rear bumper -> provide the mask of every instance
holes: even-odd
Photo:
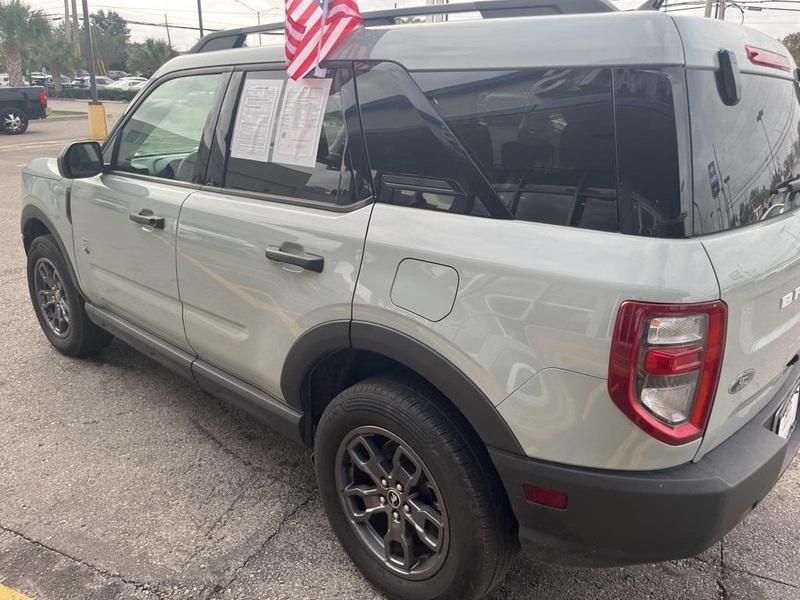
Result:
[[[591,566],[602,566],[661,561],[697,555],[722,538],[771,490],[800,449],[800,425],[786,441],[771,431],[774,414],[793,390],[796,379],[791,377],[768,405],[738,432],[699,461],[663,471],[647,472],[607,471],[566,466],[534,460],[490,449],[490,454],[505,486],[519,525],[519,536],[523,549],[535,559]],[[564,511],[530,503],[522,496],[524,482],[568,494],[568,506]]]

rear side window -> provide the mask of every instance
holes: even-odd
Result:
[[[616,131],[617,135],[620,212],[621,229],[625,232],[652,237],[684,237],[690,234],[689,210],[681,204],[681,166],[679,162],[679,143],[676,124],[676,104],[674,95],[685,89],[682,83],[684,73],[680,70],[652,70],[627,68],[614,70]]]
[[[726,106],[718,95],[714,72],[690,70],[687,74],[691,110],[694,178],[694,234],[699,235],[723,231],[776,217],[792,208],[787,197],[770,191],[776,184],[800,173],[800,111],[797,86],[792,80],[748,74],[741,74],[742,88],[741,100],[736,106]]]
[[[319,125],[319,140],[309,165],[283,164],[275,156],[275,141],[270,136],[271,132],[258,132],[256,125],[237,118],[234,122],[233,140],[245,135],[260,137],[266,142],[260,156],[241,157],[232,153],[228,158],[224,184],[226,188],[341,206],[353,204],[371,195],[369,176],[360,166],[363,160],[359,139],[350,139],[349,130],[357,130],[358,116],[352,72],[349,68],[328,69],[328,77],[331,81],[322,119]],[[284,71],[253,71],[246,74],[247,80],[284,80]],[[276,120],[282,118],[287,91],[282,89],[283,101],[275,116]],[[241,94],[237,111],[243,111],[242,103],[252,101]],[[250,119],[261,116],[253,113]]]
[[[512,71],[417,72],[412,76],[454,134],[466,149],[509,213],[515,219],[609,231],[619,230],[617,199],[616,159],[611,69],[547,69]]]

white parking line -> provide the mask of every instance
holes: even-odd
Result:
[[[4,153],[38,149],[43,148],[48,148],[55,145],[59,146],[68,143],[70,139],[58,140],[47,141],[25,144],[17,144],[6,146],[0,146],[0,153]]]

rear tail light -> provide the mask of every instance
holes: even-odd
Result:
[[[42,108],[47,108],[48,102],[48,97],[47,93],[45,89],[42,89],[39,94],[39,102]]]
[[[612,400],[635,424],[660,441],[673,445],[685,444],[701,437],[705,429],[716,392],[723,355],[728,307],[721,301],[698,304],[661,304],[627,301],[620,306],[612,340],[608,387]]]
[[[789,58],[782,54],[774,52],[751,46],[745,46],[747,56],[751,63],[756,65],[779,69],[787,72],[791,71],[791,64]]]

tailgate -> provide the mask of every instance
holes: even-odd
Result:
[[[773,397],[788,374],[787,366],[800,350],[800,210],[800,195],[776,191],[784,182],[800,175],[800,90],[793,76],[794,64],[783,45],[749,29],[719,25],[710,41],[737,52],[740,72],[740,100],[731,106],[722,102],[713,70],[687,68],[687,87],[691,109],[692,153],[694,188],[693,231],[707,251],[719,282],[721,298],[728,306],[728,329],[723,362],[716,398],[698,458],[728,438],[747,422]],[[759,51],[786,63],[781,67],[755,65],[744,51],[746,46],[767,49]],[[700,44],[690,34],[689,43]]]
[[[698,453],[699,458],[726,439],[752,418],[773,397],[789,370],[786,366],[800,350],[800,295],[795,300],[795,290],[800,291],[800,214],[792,213],[753,226],[701,239],[713,265],[719,281],[722,299],[728,306],[728,327],[723,363],[716,398],[703,442]],[[754,371],[750,382],[736,392],[730,388],[738,378],[750,370]],[[784,296],[793,298],[791,303],[782,302]]]

